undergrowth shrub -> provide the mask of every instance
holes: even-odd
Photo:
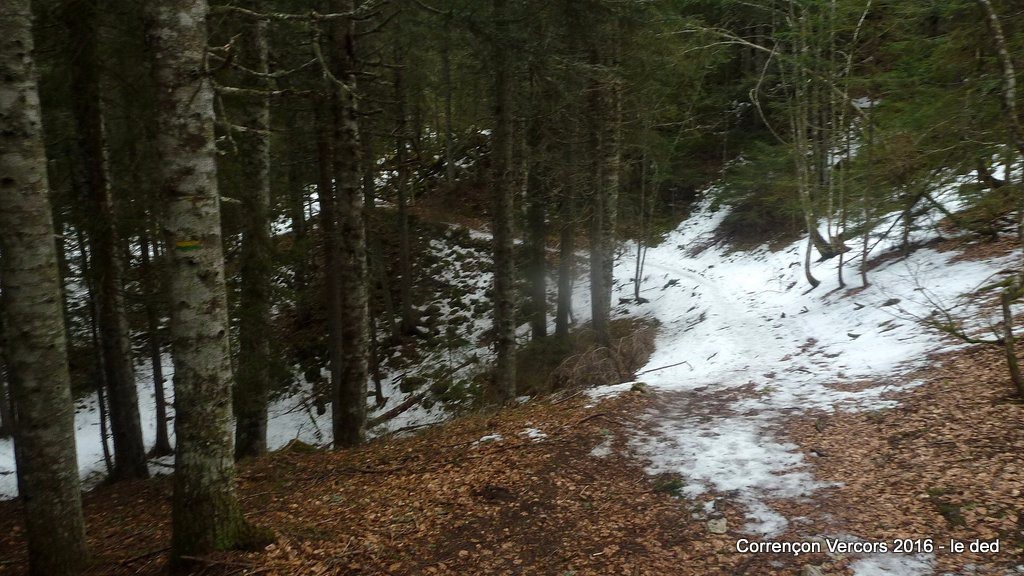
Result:
[[[529,344],[520,349],[517,355],[517,388],[523,394],[541,394],[569,388],[588,388],[632,381],[637,370],[645,364],[653,351],[657,325],[652,319],[627,318],[611,321],[610,328],[613,342],[611,348],[596,345],[593,330],[586,326],[563,337],[552,336]]]

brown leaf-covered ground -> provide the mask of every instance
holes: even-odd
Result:
[[[279,541],[264,551],[219,554],[205,559],[207,573],[320,574],[708,574],[725,558],[731,558],[728,539],[709,540],[690,516],[690,503],[653,490],[641,467],[622,456],[625,430],[635,427],[628,420],[651,397],[634,393],[587,409],[582,396],[560,403],[536,402],[493,417],[469,417],[412,438],[376,442],[360,450],[309,454],[284,451],[241,467],[239,486],[245,510],[253,521],[276,530]],[[95,561],[91,574],[160,574],[165,569],[171,484],[165,478],[98,488],[86,496],[87,525]],[[0,574],[23,574],[24,545],[17,504],[0,502]],[[589,454],[591,450],[610,436],[618,453],[601,459]],[[547,435],[537,440],[524,433],[530,427]],[[502,440],[478,442],[483,436],[501,434]]]
[[[739,555],[734,549],[745,512],[724,493],[719,506],[729,523],[727,534],[711,535],[694,502],[672,496],[665,480],[644,475],[643,463],[628,458],[630,434],[644,424],[638,416],[660,400],[657,394],[632,393],[591,406],[582,395],[559,401],[537,401],[496,415],[463,418],[411,438],[378,441],[359,450],[336,452],[283,451],[241,466],[238,489],[251,520],[276,531],[279,541],[263,551],[216,554],[202,559],[198,572],[209,574],[319,574],[470,575],[481,574],[598,575],[800,574],[809,564],[822,568],[821,574],[850,574],[851,558],[824,555]],[[1000,554],[936,554],[941,573],[1005,574],[1021,562],[1024,458],[1024,406],[1013,395],[997,351],[977,348],[937,356],[931,368],[911,376],[925,383],[893,397],[901,402],[897,408],[865,413],[807,414],[793,417],[786,428],[790,440],[800,445],[819,480],[842,482],[842,487],[821,490],[811,500],[770,503],[792,520],[791,531],[776,540],[805,540],[816,535],[855,534],[865,539],[919,538],[1002,539]],[[85,496],[88,530],[95,561],[90,574],[164,574],[169,526],[170,482],[164,478],[102,487]],[[23,532],[17,503],[0,502],[0,575],[25,574]],[[610,439],[610,456],[593,456],[590,451]],[[537,429],[547,436],[532,439],[526,430]],[[501,440],[479,442],[482,437],[498,434]]]
[[[920,387],[891,396],[899,401],[899,407],[871,412],[821,414],[793,419],[787,428],[791,438],[802,447],[819,480],[841,482],[844,486],[822,491],[810,506],[788,505],[787,515],[817,515],[817,529],[856,534],[865,539],[929,538],[946,547],[950,538],[964,541],[1000,539],[1000,554],[953,553],[936,549],[938,573],[1007,574],[1024,561],[1024,406],[1014,392],[999,349],[975,347],[933,356],[931,367],[907,377],[925,382]]]

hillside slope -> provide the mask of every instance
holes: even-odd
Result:
[[[923,384],[914,374],[931,363],[931,355],[963,347],[918,322],[938,307],[949,308],[979,329],[997,324],[978,289],[1010,273],[1014,258],[1007,243],[968,246],[966,238],[940,239],[937,225],[917,230],[915,240],[922,246],[905,259],[894,256],[884,237],[874,242],[868,288],[860,288],[857,258],[846,264],[845,278],[857,288],[838,289],[836,278],[838,259],[817,263],[813,271],[823,284],[809,292],[801,268],[804,246],[801,241],[774,252],[762,247],[748,252],[731,252],[717,241],[716,228],[726,213],[704,202],[693,216],[646,254],[641,304],[622,304],[617,313],[650,316],[662,324],[655,353],[636,377],[659,394],[631,441],[631,450],[648,462],[647,472],[679,477],[679,494],[705,504],[704,514],[713,517],[722,497],[745,510],[743,526],[735,526],[735,533],[768,540],[800,534],[806,539],[834,535],[835,526],[824,527],[781,510],[842,484],[822,479],[789,430],[794,418],[877,412],[899,406],[894,395]],[[856,574],[871,574],[884,568],[898,574],[932,574],[934,554],[866,556]],[[636,249],[627,250],[617,268],[618,298],[631,298]],[[596,397],[629,388],[629,384],[593,392]],[[896,214],[877,224],[879,234],[889,227]],[[963,250],[984,253],[985,259],[972,259]]]

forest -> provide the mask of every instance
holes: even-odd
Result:
[[[551,574],[760,574],[843,575],[1017,574],[1024,569],[1024,387],[1019,348],[1024,300],[1024,126],[1018,84],[1024,64],[1024,4],[1006,0],[0,0],[0,576],[110,574]]]

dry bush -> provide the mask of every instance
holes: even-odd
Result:
[[[649,319],[626,319],[613,322],[613,333],[626,334],[615,339],[610,348],[598,346],[592,344],[581,352],[569,356],[558,365],[549,376],[548,385],[551,390],[570,388],[590,388],[621,383],[633,380],[635,374],[647,361],[654,349],[654,343],[657,327],[655,323]]]

